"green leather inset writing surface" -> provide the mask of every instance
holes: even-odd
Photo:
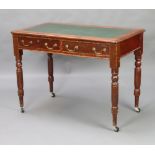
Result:
[[[109,28],[101,28],[97,27],[83,26],[70,25],[60,24],[46,23],[48,24],[44,24],[36,26],[31,28],[25,29],[27,31],[37,32],[46,33],[51,33],[62,34],[69,35],[86,36],[92,37],[109,38],[115,38],[128,33],[132,30],[131,29],[127,29]]]

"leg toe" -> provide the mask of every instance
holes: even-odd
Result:
[[[22,113],[26,112],[24,111],[24,107],[21,107],[21,113]]]
[[[114,126],[113,130],[116,132],[120,131],[119,130],[119,127],[115,126]]]
[[[135,107],[135,111],[138,113],[142,110],[138,107]]]
[[[52,92],[51,95],[52,93],[52,97],[55,97],[55,93]]]

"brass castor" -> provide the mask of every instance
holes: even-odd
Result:
[[[142,110],[138,107],[135,107],[135,111],[138,113]]]
[[[55,93],[51,92],[53,98],[54,96],[55,98]]]
[[[21,107],[21,113],[22,113],[26,112],[24,111],[24,107]]]
[[[120,131],[119,130],[119,127],[115,126],[114,126],[113,130],[116,132]]]

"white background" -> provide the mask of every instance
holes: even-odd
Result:
[[[44,1],[43,4],[38,5],[36,5],[36,1],[34,2],[31,1],[31,5],[28,4],[30,4],[28,0],[27,2],[26,0],[25,5],[23,1],[22,4],[18,2],[12,1],[8,3],[7,1],[3,2],[6,9],[7,8],[37,8],[42,8],[44,3],[47,6],[43,8],[51,8],[57,6],[57,8],[65,8],[63,7],[70,8],[75,8],[73,7],[82,8],[80,7],[88,8],[88,6],[90,6],[90,8],[95,7],[95,4],[99,6],[95,8],[153,8],[154,6],[154,5],[151,1],[143,2],[145,1],[138,2],[140,1],[134,1],[134,2],[130,0],[129,2],[125,1],[113,1],[111,4],[111,1],[105,2],[104,1],[104,5],[102,5],[99,3],[97,3],[97,1],[89,3],[89,5],[87,5],[88,4],[87,1],[82,1],[81,4],[79,0],[78,3],[80,3],[75,5],[75,0],[73,5],[70,1],[69,5],[65,0],[65,2],[61,2],[61,6],[60,4],[57,0],[57,2],[52,2],[51,1],[52,5],[50,5]],[[128,153],[126,154],[130,153],[129,149],[130,150],[133,150],[131,151],[132,153],[134,152],[141,153],[142,154],[149,151],[152,151],[153,148],[152,147],[144,151],[144,146],[143,146],[140,148],[136,146],[133,148],[132,149],[124,147],[118,147],[117,149],[113,147],[115,149],[112,149],[112,145],[110,148],[105,148],[104,146],[104,150],[102,149],[103,147],[97,148],[93,151],[91,150],[92,146],[88,147],[90,148],[86,147],[83,149],[80,147],[77,149],[81,151],[81,153],[89,152],[89,154],[94,154],[96,151],[99,155],[99,153],[103,152],[103,151],[108,153],[114,151],[115,154],[119,152],[120,155],[122,151]],[[65,149],[62,147],[58,147],[60,148],[54,147],[53,150],[55,154],[59,152],[60,154],[61,152],[57,150],[63,150],[65,154],[66,151],[67,153],[68,154],[72,154],[72,151],[71,147],[69,147],[69,149],[65,147]],[[10,150],[12,152],[10,153],[16,152],[21,153],[21,149],[18,147],[17,149],[17,147],[13,149],[2,148],[1,151],[6,152],[6,150]],[[29,151],[29,154],[32,150],[32,152],[36,151],[36,150],[35,146],[33,149],[29,147],[30,148],[24,148],[30,150]],[[48,148],[43,148],[42,146],[42,150],[45,151],[45,150],[48,151],[50,150],[49,146]],[[155,16],[153,14],[149,16],[151,17]],[[76,152],[74,149],[74,153],[79,151],[76,150]],[[37,150],[39,150],[40,146],[39,149],[37,146]],[[36,153],[41,153],[41,151]],[[25,149],[23,148],[22,148],[23,151]],[[126,148],[126,150],[122,149],[125,148]],[[25,153],[28,153],[27,150]],[[15,150],[17,151],[12,151]],[[67,151],[70,150],[71,150],[71,151]],[[143,150],[142,152],[140,151]],[[22,152],[23,153],[24,155],[24,152]],[[39,2],[37,3],[39,4]],[[153,136],[152,137],[153,139]],[[19,152],[18,151],[19,149]]]

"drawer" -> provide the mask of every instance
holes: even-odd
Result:
[[[95,43],[91,42],[75,41],[63,41],[62,46],[63,51],[69,54],[69,53],[72,54],[93,56],[100,57],[106,56],[106,58],[109,54],[109,47],[107,43]]]
[[[19,46],[23,48],[35,48],[39,47],[40,43],[39,45],[40,42],[41,41],[35,38],[29,37],[23,36],[25,37],[19,37],[18,40]]]
[[[41,42],[41,48],[44,50],[52,51],[57,50],[55,51],[60,50],[60,40],[52,39],[42,39]]]
[[[56,50],[60,50],[60,41],[55,39],[41,38],[42,39],[37,38],[24,36],[25,37],[19,37],[18,40],[19,46],[22,48],[38,50],[45,50],[49,51],[52,50],[50,51]]]

